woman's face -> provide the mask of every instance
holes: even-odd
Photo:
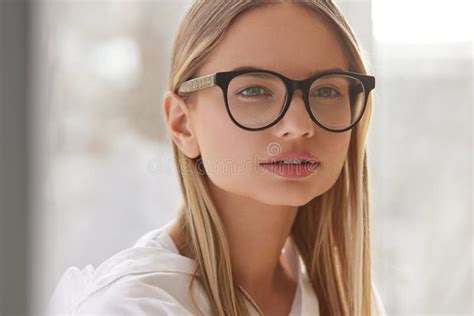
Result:
[[[351,130],[341,133],[335,133],[324,130],[313,122],[306,111],[301,91],[295,91],[286,115],[275,125],[265,130],[257,131],[248,131],[240,128],[233,123],[227,114],[222,91],[218,86],[198,91],[189,107],[191,124],[208,178],[209,185],[231,193],[247,197],[269,205],[283,205],[300,206],[326,191],[335,183],[342,169],[349,145]],[[279,4],[250,11],[237,18],[225,34],[222,40],[195,76],[200,76],[244,66],[251,66],[276,71],[291,79],[307,79],[312,72],[335,68],[348,69],[348,65],[337,37],[321,17],[313,15],[298,5]],[[275,149],[278,153],[290,150],[308,151],[321,162],[315,173],[301,178],[292,178],[282,177],[263,169],[258,163],[274,156]]]

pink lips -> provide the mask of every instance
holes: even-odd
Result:
[[[320,163],[320,162],[316,157],[312,156],[309,152],[305,151],[287,151],[273,157],[262,162],[260,163],[263,164],[271,164],[280,161],[289,159],[294,159],[303,160],[307,161],[312,164]]]
[[[288,178],[302,178],[310,175],[319,172],[320,166],[320,161],[316,157],[312,156],[309,152],[305,151],[287,151],[275,156],[260,163],[261,166],[266,170],[281,177]],[[277,162],[284,160],[291,160],[294,159],[303,160],[308,163],[290,164],[282,164]]]

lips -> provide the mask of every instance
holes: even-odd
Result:
[[[310,153],[306,151],[287,151],[261,162],[261,164],[282,164],[285,160],[289,162],[296,160],[301,161],[300,164],[319,164],[320,162],[319,160]]]

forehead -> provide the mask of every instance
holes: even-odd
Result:
[[[309,77],[311,72],[322,71],[333,68],[340,68],[348,71],[348,66],[341,43],[336,34],[325,19],[318,14],[310,12],[299,5],[289,4],[279,4],[266,7],[254,9],[236,18],[225,33],[221,41],[208,58],[206,63],[200,68],[198,76],[220,71],[228,71],[238,67],[247,66],[253,66],[279,72],[293,79],[303,79]]]

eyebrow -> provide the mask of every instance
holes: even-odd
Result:
[[[316,70],[312,72],[309,73],[309,77],[310,77],[314,75],[318,75],[322,73],[331,72],[346,71],[348,71],[338,67],[334,67],[336,68],[332,68],[320,70]],[[253,66],[242,66],[240,67],[234,68],[230,71],[250,70],[259,71],[264,70],[268,70],[266,69]]]

